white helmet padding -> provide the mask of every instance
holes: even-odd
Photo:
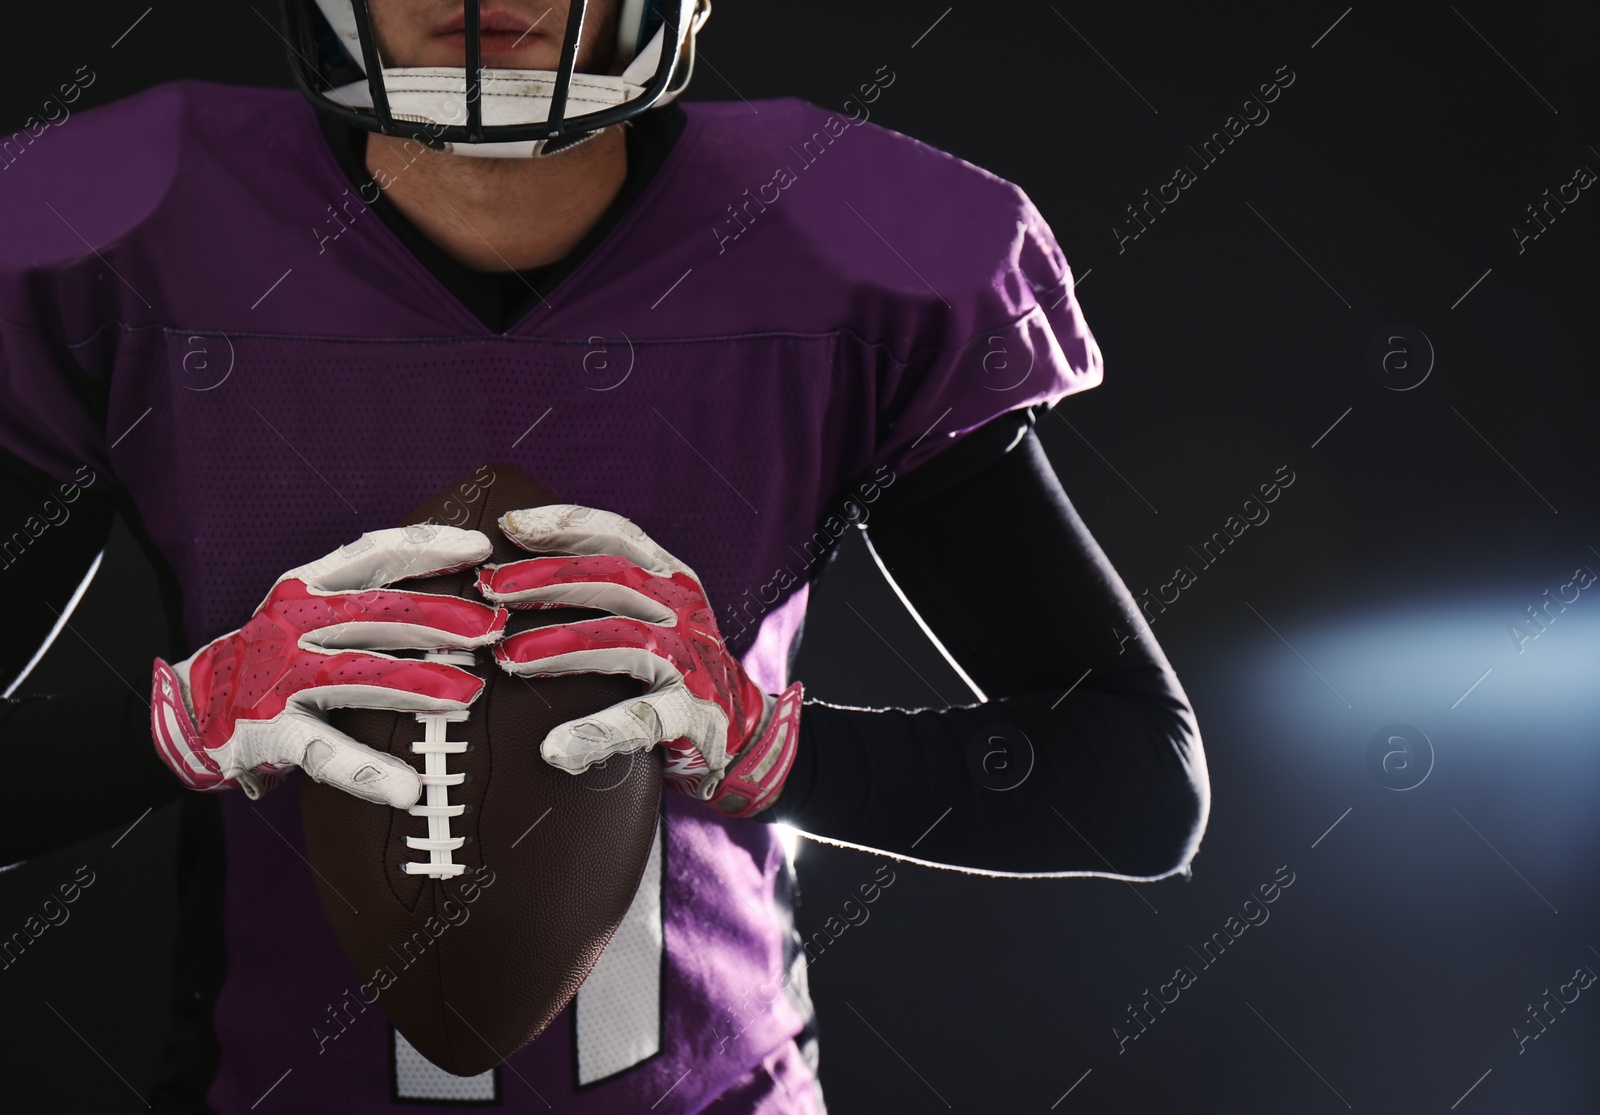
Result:
[[[710,0],[662,0],[658,7],[670,9],[640,49],[639,41],[651,13],[648,0],[623,0],[618,26],[616,59],[628,63],[619,75],[569,73],[560,129],[536,138],[495,139],[495,132],[548,123],[563,74],[557,71],[481,67],[481,139],[473,141],[463,135],[469,109],[467,72],[461,67],[382,67],[380,79],[394,127],[377,126],[373,81],[368,76],[354,0],[315,0],[315,4],[362,78],[333,88],[312,89],[298,65],[302,88],[316,102],[361,114],[361,126],[394,134],[426,134],[436,148],[463,155],[502,157],[534,157],[570,146],[593,131],[584,118],[640,100],[656,86],[660,91],[637,111],[671,102],[687,85],[692,73],[694,36],[709,16]],[[670,45],[672,56],[663,60],[663,50]],[[581,13],[583,5],[574,2],[572,9]],[[661,83],[663,62],[668,72]]]

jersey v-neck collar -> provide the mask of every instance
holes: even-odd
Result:
[[[516,271],[480,273],[457,262],[412,224],[377,185],[364,163],[367,132],[342,125],[318,112],[317,123],[335,162],[361,198],[405,248],[468,313],[492,333],[505,334],[546,301],[550,293],[592,254],[632,207],[656,175],[681,136],[687,119],[683,109],[675,103],[645,112],[625,126],[627,173],[621,189],[597,222],[566,257],[549,265]]]

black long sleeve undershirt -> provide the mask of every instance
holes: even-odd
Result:
[[[115,677],[100,675],[52,692],[24,683],[0,703],[0,749],[10,786],[19,788],[0,811],[0,867],[58,848],[103,830],[132,822],[149,807],[163,805],[184,793],[183,786],[159,760],[150,741],[149,714],[145,700]],[[114,502],[92,489],[80,489],[70,503],[63,499],[62,486],[8,452],[0,452],[0,521],[12,528],[0,541],[0,587],[4,587],[10,615],[0,646],[0,693],[7,692],[39,652],[106,543],[116,511]],[[62,792],[38,793],[41,787],[63,787]]]
[[[826,838],[944,865],[1003,872],[1096,872],[1151,878],[1185,868],[1203,828],[1210,796],[1195,717],[1177,679],[1152,638],[1129,643],[1124,654],[1111,633],[1136,608],[1127,590],[1068,501],[1035,436],[1028,430],[1008,453],[956,481],[903,489],[875,509],[867,535],[880,563],[943,645],[990,700],[943,710],[861,709],[806,703],[796,764],[770,818]],[[1015,435],[1015,420],[1002,419],[973,436],[973,450]]]

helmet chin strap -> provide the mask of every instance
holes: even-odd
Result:
[[[385,68],[381,72],[392,117],[417,124],[417,136],[427,139],[431,126],[446,127],[467,122],[466,74],[461,67]],[[481,71],[482,124],[486,126],[538,123],[548,120],[558,76],[555,71],[484,67]],[[565,112],[568,120],[615,107],[641,96],[657,70],[666,37],[662,26],[618,76],[572,73]],[[578,145],[593,134],[579,130],[539,140],[525,141],[464,143],[436,141],[429,145],[442,152],[474,157],[533,158],[551,155]],[[374,109],[370,84],[366,78],[325,92],[329,100],[352,109]],[[703,12],[689,24],[687,62],[655,104],[668,104],[686,87],[692,74],[692,39],[707,13]],[[330,21],[342,39],[356,39],[353,17]],[[348,10],[350,5],[318,2],[323,11]],[[631,49],[632,43],[619,43],[620,48]],[[626,9],[640,6],[630,1]]]

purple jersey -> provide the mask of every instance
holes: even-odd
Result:
[[[298,93],[180,82],[78,116],[0,163],[0,444],[62,480],[87,463],[125,497],[182,586],[186,632],[195,647],[241,625],[280,573],[385,525],[488,460],[522,468],[563,499],[625,514],[700,575],[730,645],[766,691],[779,692],[818,556],[845,527],[844,495],[863,500],[997,414],[1095,386],[1102,369],[1062,255],[1040,215],[1017,187],[915,140],[793,100],[684,105],[689,123],[658,173],[600,246],[505,334],[489,333],[366,207]],[[444,1077],[395,1037],[326,926],[302,850],[296,791],[224,795],[226,979],[213,1016],[222,1059],[208,1099],[222,1113],[273,1108],[359,1112],[496,1098],[508,1110],[693,1112],[800,1032],[805,1011],[803,965],[775,896],[786,867],[772,830],[668,793],[661,835],[630,917],[572,1008],[486,1079]]]

